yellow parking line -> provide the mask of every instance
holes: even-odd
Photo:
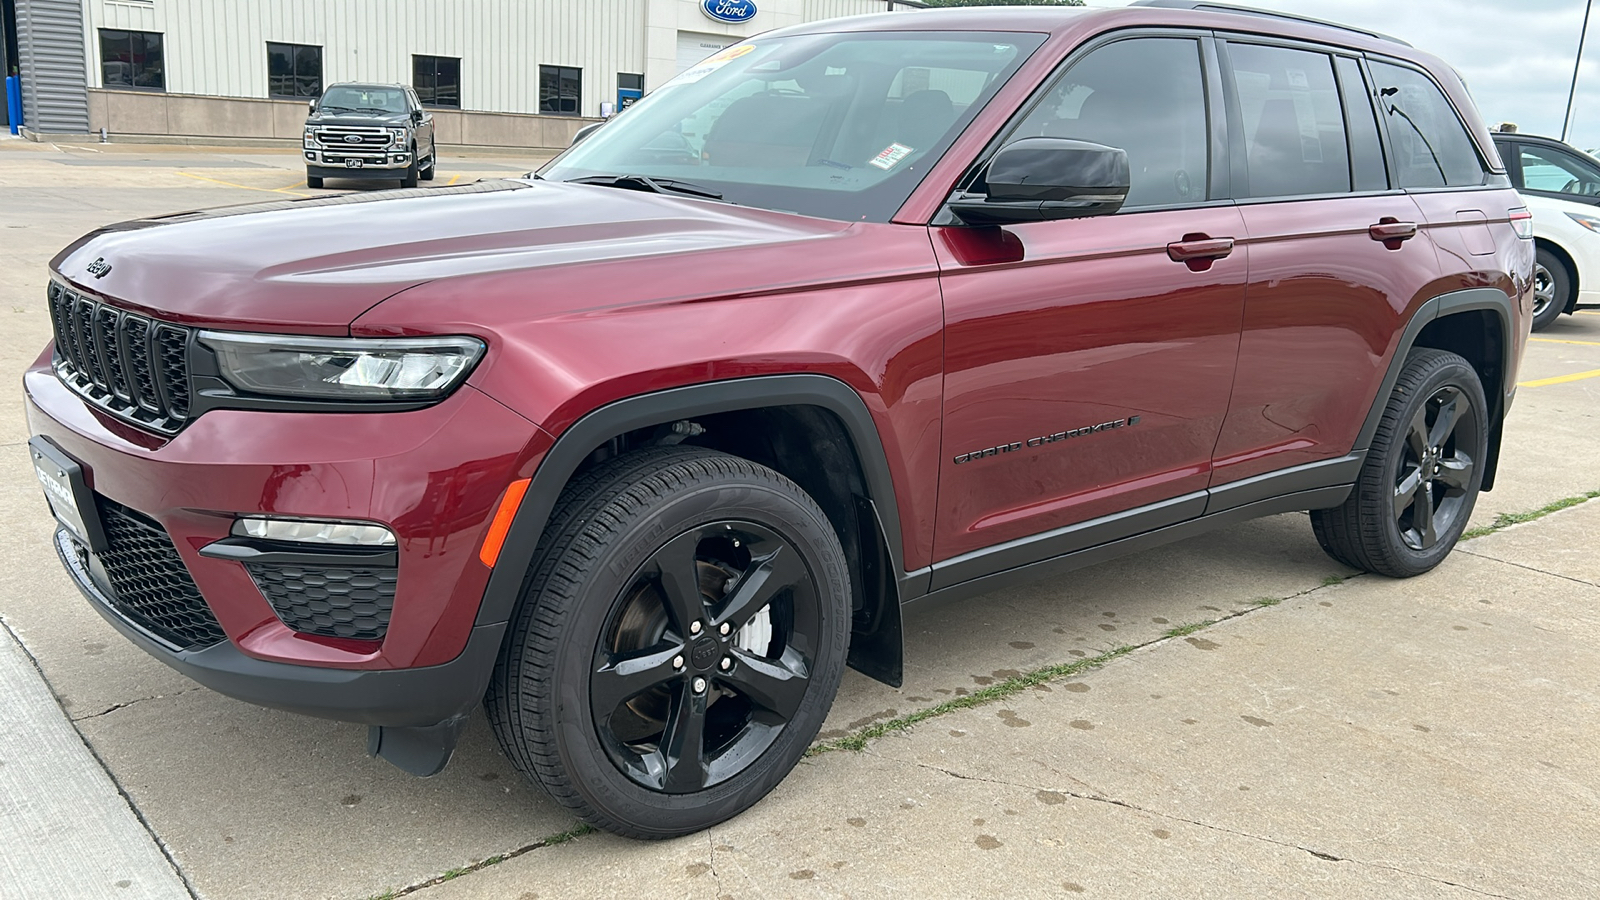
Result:
[[[1531,388],[1571,382],[1592,378],[1600,377],[1600,369],[1521,383],[1517,386]]]
[[[461,176],[459,173],[450,179],[446,186],[452,186],[457,183]]]
[[[1529,340],[1535,342],[1580,345],[1591,346],[1600,346],[1600,342],[1558,339],[1542,338],[1530,338]]]
[[[291,191],[286,188],[269,189],[239,184],[185,172],[176,173],[181,176],[212,183],[233,188],[266,192],[290,194],[296,196],[313,196],[300,192]]]

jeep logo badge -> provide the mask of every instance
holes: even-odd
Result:
[[[703,670],[709,668],[717,658],[719,654],[719,645],[717,641],[709,637],[703,637],[694,643],[691,650],[691,660],[694,668]]]
[[[104,258],[100,257],[91,263],[86,267],[86,271],[98,279],[102,278],[109,274],[112,270],[112,266],[105,262]]]

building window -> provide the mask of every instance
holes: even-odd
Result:
[[[314,46],[267,42],[269,77],[268,96],[288,98],[316,98],[322,94],[322,47]]]
[[[103,83],[106,88],[139,89],[165,91],[163,51],[163,35],[159,33],[101,29],[100,34]]]
[[[576,116],[580,113],[582,70],[574,67],[540,65],[540,113],[548,114]]]
[[[423,106],[461,108],[460,80],[460,58],[415,55],[413,85]]]

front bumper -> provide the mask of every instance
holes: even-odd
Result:
[[[449,662],[430,667],[384,670],[336,669],[269,661],[248,656],[229,640],[198,651],[177,651],[119,614],[82,565],[65,530],[57,530],[55,542],[59,558],[80,591],[109,624],[142,649],[193,680],[217,692],[246,702],[312,716],[386,727],[427,727],[464,715],[480,701],[498,655],[506,623],[474,627],[462,652]]]
[[[253,678],[269,685],[298,683],[308,695],[343,684],[358,674],[426,671],[459,661],[484,634],[475,624],[490,572],[477,557],[478,547],[506,484],[532,470],[546,445],[531,423],[468,386],[438,405],[413,412],[354,414],[211,410],[169,440],[134,428],[94,409],[60,382],[45,358],[23,377],[29,426],[86,469],[88,487],[99,497],[147,517],[161,527],[227,641],[202,650],[185,651],[155,639],[129,620],[118,627],[166,662],[225,693],[258,703],[358,721],[395,711],[353,687],[297,700],[272,687],[251,688]],[[379,522],[397,535],[398,570],[391,616],[381,641],[341,641],[306,634],[286,626],[244,565],[238,560],[211,558],[200,551],[229,536],[235,518],[247,514]],[[99,609],[121,619],[84,572],[73,574]],[[439,709],[422,691],[413,690],[428,715]]]
[[[349,157],[334,149],[304,149],[303,156],[308,174],[313,177],[359,179],[364,178],[391,179],[403,176],[414,161],[409,152],[387,153],[376,159],[368,158],[369,154],[351,155],[361,160],[360,168],[349,168],[344,161]]]

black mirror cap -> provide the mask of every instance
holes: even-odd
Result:
[[[1047,137],[1022,138],[1003,147],[990,162],[985,178],[989,189],[988,194],[963,194],[950,201],[951,212],[968,224],[987,225],[1105,215],[1117,212],[1126,200],[1130,185],[1130,168],[1125,150],[1089,142]]]
[[[412,110],[410,117],[414,122],[421,123],[424,118],[425,113],[421,110]]]
[[[568,147],[574,147],[588,138],[609,120],[602,120],[604,121],[592,123],[581,128],[575,133]]]

